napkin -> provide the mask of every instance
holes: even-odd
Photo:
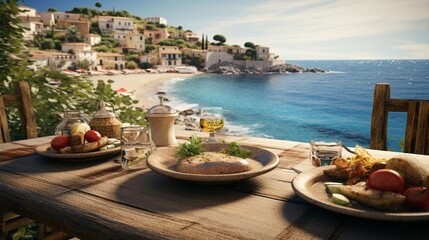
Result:
[[[25,156],[30,155],[35,153],[35,151],[34,147],[21,147],[23,148],[8,149],[10,150],[1,151],[0,154],[0,161],[4,161],[16,158]]]

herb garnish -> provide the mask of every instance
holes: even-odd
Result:
[[[190,138],[188,143],[179,143],[179,146],[176,152],[176,156],[180,158],[183,158],[191,156],[199,155],[203,153],[204,152],[204,148],[201,146],[202,142],[202,139],[194,134],[190,137]]]
[[[242,148],[235,142],[231,142],[228,147],[227,149],[223,149],[221,152],[228,154],[228,155],[237,157],[241,158],[245,158],[249,157],[252,153],[251,150],[243,148]]]

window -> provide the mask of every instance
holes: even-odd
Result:
[[[121,22],[119,22],[119,25],[121,25]]]
[[[143,38],[144,37],[140,36],[140,40],[143,40]]]

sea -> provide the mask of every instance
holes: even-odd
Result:
[[[314,139],[336,139],[351,147],[358,146],[369,147],[373,96],[376,83],[390,83],[391,89],[391,98],[429,99],[429,60],[299,60],[286,62],[309,68],[320,68],[326,70],[326,73],[255,74],[230,75],[214,74],[205,74],[183,79],[175,79],[166,86],[169,95],[170,105],[179,109],[192,108],[196,110],[201,107],[212,106],[222,107],[224,111],[225,124],[224,133],[234,135],[242,135],[294,141],[308,142]],[[388,132],[388,148],[395,151],[402,151],[401,142],[404,138],[406,117],[406,113],[389,113]]]

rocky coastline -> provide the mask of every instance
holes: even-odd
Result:
[[[263,67],[257,68],[251,67],[247,68],[243,66],[235,64],[231,62],[222,62],[211,65],[207,72],[211,73],[226,74],[277,74],[300,73],[306,72],[319,73],[323,73],[327,71],[319,68],[305,68],[298,65],[285,63],[286,64],[280,64],[262,68]]]

